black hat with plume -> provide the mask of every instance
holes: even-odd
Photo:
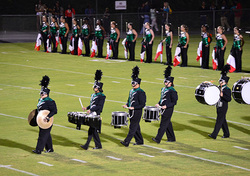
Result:
[[[49,81],[50,83],[50,78],[46,75],[44,76],[43,76],[42,80],[41,80],[39,85],[41,85],[41,89],[40,94],[45,94],[49,95],[50,91],[50,89],[48,89]]]
[[[131,75],[132,80],[131,84],[137,84],[135,83],[140,84],[141,83],[141,79],[139,77],[138,79],[139,72],[140,70],[138,66],[135,66],[132,70],[132,77]]]
[[[98,88],[101,93],[102,91],[103,83],[102,82],[98,82],[102,79],[102,74],[103,74],[101,70],[96,70],[95,77],[95,79],[94,88]]]
[[[173,84],[174,78],[175,77],[171,77],[171,74],[172,68],[170,65],[165,69],[164,74],[164,78],[165,76],[164,82],[172,82]]]
[[[221,77],[219,81],[219,82],[224,81],[225,81],[227,84],[230,78],[227,76],[227,72],[228,73],[230,69],[230,65],[226,64],[222,69],[221,73]]]

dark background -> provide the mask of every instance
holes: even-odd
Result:
[[[145,1],[139,0],[127,0],[127,11],[115,11],[115,0],[64,0],[60,0],[61,5],[66,8],[69,2],[76,11],[76,14],[84,14],[85,8],[89,5],[96,11],[96,1],[98,2],[98,9],[97,14],[103,14],[107,6],[110,10],[110,13],[121,13],[119,12],[128,13],[133,13],[137,12],[138,7]],[[1,0],[0,5],[0,14],[35,14],[35,6],[38,2],[38,0]],[[192,11],[199,10],[202,0],[167,0],[169,3],[173,11]],[[148,0],[148,2],[154,6],[159,10],[163,7],[164,0]],[[48,7],[53,9],[56,0],[42,0],[43,3],[47,4]],[[250,8],[250,0],[241,0],[242,8]],[[206,0],[208,8],[213,0]],[[222,0],[214,0],[220,6]],[[233,0],[227,0],[229,5]]]

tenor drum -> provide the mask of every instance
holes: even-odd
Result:
[[[145,106],[144,109],[143,119],[147,122],[155,121],[159,121],[159,115],[160,117],[159,112],[159,108],[152,106]]]
[[[84,125],[86,125],[97,129],[100,134],[101,128],[101,121],[102,123],[100,115],[96,115],[90,114],[88,115],[87,115],[83,118],[82,123]]]
[[[209,82],[203,82],[196,88],[195,92],[195,96],[198,102],[209,105],[214,105],[219,101],[220,97],[220,91],[218,87]]]
[[[250,80],[248,79],[241,79],[234,83],[232,90],[232,95],[235,101],[241,104],[250,104]]]
[[[112,112],[112,118],[111,125],[115,127],[113,128],[121,128],[121,126],[127,126],[128,124],[128,120],[129,114],[127,112],[123,112],[115,111],[117,112]]]

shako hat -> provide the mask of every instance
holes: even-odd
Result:
[[[229,79],[231,78],[227,76],[227,72],[228,73],[230,69],[230,65],[226,64],[222,69],[221,74],[221,79],[220,77],[219,82],[224,81],[227,83],[228,83]]]
[[[45,94],[49,95],[50,91],[50,89],[48,89],[49,81],[50,83],[50,78],[46,75],[44,76],[43,76],[42,80],[41,80],[39,85],[41,85],[41,89],[40,94]]]
[[[101,93],[102,91],[103,83],[102,82],[98,82],[102,79],[102,71],[100,70],[96,70],[95,76],[95,80],[93,88],[98,88]]]
[[[135,66],[132,70],[132,77],[131,75],[132,81],[131,83],[132,85],[137,83],[138,84],[142,83],[141,82],[141,79],[139,78],[138,77],[140,69],[138,66]]]
[[[172,82],[173,84],[174,78],[175,77],[171,77],[171,74],[172,68],[170,65],[165,69],[164,74],[165,80],[164,78],[164,83],[167,82]]]

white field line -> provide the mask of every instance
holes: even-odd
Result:
[[[143,153],[139,153],[137,154],[149,157],[156,157],[154,156]]]
[[[233,146],[236,148],[243,150],[250,150],[248,148],[238,147],[240,146]]]
[[[2,52],[2,54],[9,54],[6,52]]]
[[[72,159],[70,160],[76,161],[82,163],[87,163],[87,162],[82,160],[76,159]]]
[[[75,74],[79,74],[84,75],[93,76],[93,74],[86,73],[80,72],[71,71],[58,69],[46,68],[33,66],[18,64],[13,64],[4,62],[0,62],[0,64],[10,65],[19,66],[31,68],[38,69],[46,70],[50,70],[62,72]],[[118,79],[131,81],[131,79],[123,78],[119,77],[115,77],[103,75],[103,77],[114,79]],[[164,83],[154,82],[144,80],[142,80],[142,82],[154,84],[162,84]],[[181,85],[176,85],[175,83],[175,86],[180,87],[193,88],[191,89],[196,88],[196,87]]]
[[[36,176],[40,176],[29,172],[27,172],[22,170],[16,169],[11,167],[11,165],[0,165],[0,168],[4,168],[12,170],[23,173],[29,175]]]
[[[65,84],[68,86],[74,86],[76,85],[70,84]]]
[[[111,81],[114,83],[119,83],[121,82],[115,81]]]
[[[215,117],[211,117],[195,114],[186,112],[178,111],[174,110],[174,112],[193,116],[208,118],[211,119],[216,119]],[[54,92],[53,90],[53,93],[64,95],[77,97],[90,99],[90,97],[82,96],[80,95],[70,94],[59,92]],[[6,86],[19,88],[23,89],[36,90],[40,91],[40,89],[36,89],[29,87],[16,86],[12,85],[0,84],[1,85]],[[232,123],[246,126],[250,126],[250,124],[248,124],[232,121],[228,120],[226,121]],[[110,100],[106,99],[105,101],[117,103],[124,104],[126,104],[126,102],[118,101],[114,100]]]
[[[42,164],[50,167],[54,165],[50,164],[47,164],[49,163],[43,162],[42,161],[37,163]]]
[[[201,148],[201,150],[202,150],[215,153],[219,151],[216,151],[204,148]]]
[[[225,165],[248,171],[250,171],[250,169],[249,169],[235,165],[230,164],[217,161],[213,160],[207,159],[200,157],[195,156],[182,153],[180,153],[174,150],[168,150],[161,148],[148,145],[144,144],[143,146],[150,148],[152,148],[158,150],[159,150],[166,153],[167,152],[173,153],[175,154],[184,156],[196,159],[205,161],[218,164]],[[26,119],[22,117],[13,116],[0,113],[0,115],[4,116],[17,118],[20,119]],[[63,127],[65,126],[53,124],[56,126]],[[117,139],[117,140],[121,141],[121,139],[116,138],[112,137],[113,139]],[[66,127],[64,128],[72,129],[76,130],[77,129]],[[83,130],[78,130],[81,131]]]
[[[106,156],[106,157],[116,160],[121,161],[119,160],[123,160],[121,158],[117,158],[112,156]]]

